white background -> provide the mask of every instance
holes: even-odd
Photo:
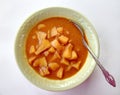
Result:
[[[0,0],[0,95],[120,95],[120,41],[120,0]],[[47,7],[52,7],[54,6],[67,7],[77,11],[81,13],[87,17],[91,22],[94,26],[98,34],[100,42],[100,60],[101,62],[108,71],[115,77],[117,86],[118,87],[114,88],[107,83],[104,78],[99,68],[97,67],[96,66],[95,70],[91,76],[81,85],[77,87],[67,91],[60,92],[56,92],[46,91],[39,88],[38,88],[32,84],[24,77],[19,69],[15,60],[14,51],[14,44],[16,35],[20,27],[25,20],[32,14],[37,11]]]

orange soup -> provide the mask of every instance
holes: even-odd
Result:
[[[83,65],[86,59],[88,53],[87,49],[83,46],[82,41],[82,39],[80,31],[74,24],[73,22],[72,22],[68,19],[60,17],[52,17],[39,22],[37,25],[35,25],[29,33],[26,42],[26,53],[28,60],[28,62],[33,69],[39,74],[43,77],[51,79],[63,79],[71,77],[79,71]]]

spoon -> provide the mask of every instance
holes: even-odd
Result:
[[[116,87],[116,83],[114,77],[103,67],[97,57],[91,49],[87,43],[85,39],[85,37],[84,30],[77,24],[73,22],[73,23],[80,31],[82,35],[82,42],[83,44],[87,49],[97,64],[103,73],[104,76],[107,82],[114,87]]]

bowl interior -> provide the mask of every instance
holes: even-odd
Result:
[[[90,54],[88,54],[87,58],[84,65],[78,73],[71,77],[63,80],[52,80],[44,78],[37,74],[31,67],[27,62],[27,58],[25,52],[25,46],[26,38],[29,32],[32,28],[34,25],[43,20],[47,18],[54,17],[64,17],[72,20],[73,21],[78,23],[84,29],[88,42],[89,45],[94,52],[98,57],[99,53],[99,43],[97,35],[94,28],[93,27],[89,21],[82,15],[81,14],[74,11],[70,9],[65,8],[53,7],[54,8],[50,8],[44,9],[35,13],[27,19],[21,27],[17,35],[16,41],[15,44],[15,54],[18,65],[20,69],[27,79],[34,84],[39,87],[47,90],[58,91],[66,90],[74,87],[80,84],[86,80],[90,75],[94,69],[95,67],[95,63]]]

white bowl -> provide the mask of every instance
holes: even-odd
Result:
[[[27,58],[25,52],[25,46],[26,38],[29,32],[35,24],[36,24],[42,20],[47,19],[45,18],[56,17],[64,17],[72,20],[76,22],[80,25],[81,25],[85,32],[88,42],[89,45],[94,52],[97,57],[99,54],[99,43],[97,33],[96,33],[94,28],[91,24],[84,16],[77,12],[70,9],[58,7],[53,7],[51,8],[47,8],[39,11],[35,13],[26,20],[21,27],[17,35],[15,43],[15,54],[18,65],[20,69],[24,75],[30,82],[39,87],[46,90],[57,91],[61,91],[70,89],[79,85],[82,83],[90,76],[94,69],[96,64],[94,60],[93,59],[89,53],[87,57],[87,58],[82,68],[76,74],[69,78],[62,80],[52,80],[45,78],[42,77],[34,71],[32,67],[27,63]]]

